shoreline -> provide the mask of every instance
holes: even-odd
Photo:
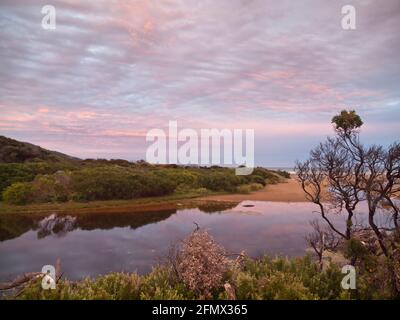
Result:
[[[278,183],[265,186],[263,189],[248,194],[230,193],[214,193],[210,195],[188,194],[176,195],[161,197],[156,197],[142,198],[130,200],[116,200],[85,202],[50,203],[38,204],[32,204],[21,206],[6,205],[0,202],[0,215],[5,214],[35,214],[58,213],[75,213],[79,214],[98,213],[107,213],[140,212],[182,208],[188,206],[195,206],[199,203],[212,202],[222,202],[239,203],[243,201],[261,201],[284,202],[308,202],[303,191],[293,175],[290,178]]]
[[[144,212],[150,212],[166,210],[175,210],[185,208],[192,208],[200,205],[213,204],[219,205],[220,201],[212,200],[203,200],[200,195],[195,195],[190,194],[186,195],[177,195],[161,197],[156,197],[142,198],[130,200],[113,200],[86,202],[47,203],[39,204],[32,204],[20,206],[12,205],[7,205],[0,202],[0,216],[11,215],[35,215],[40,216],[52,213],[63,214],[74,214],[107,213],[121,213]],[[237,204],[240,202],[230,201],[225,202]]]

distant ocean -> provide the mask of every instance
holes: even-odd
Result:
[[[288,173],[292,174],[296,173],[294,169],[294,167],[266,167],[267,169],[274,170],[280,170],[290,172]]]

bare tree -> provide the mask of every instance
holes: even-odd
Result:
[[[323,255],[325,251],[335,252],[340,242],[333,232],[331,228],[322,228],[319,223],[316,219],[309,222],[313,229],[313,232],[306,236],[306,240],[309,245],[313,249],[316,254],[318,258],[320,269],[321,271],[323,268]]]
[[[342,142],[337,138],[328,138],[326,142],[321,144],[311,151],[309,160],[302,163],[297,161],[296,167],[297,175],[299,180],[308,200],[318,205],[322,218],[327,222],[331,229],[341,237],[347,240],[351,239],[354,214],[357,204],[361,201],[362,197],[359,177],[362,170],[358,164],[351,155],[349,151],[344,148]],[[333,212],[344,211],[347,213],[345,230],[340,230],[330,219],[329,214]],[[359,172],[356,177],[352,172]]]
[[[354,224],[355,209],[359,207],[360,202],[366,202],[367,208],[368,226],[378,240],[381,252],[394,266],[399,256],[399,198],[400,190],[400,143],[395,143],[386,148],[374,145],[367,147],[360,143],[358,128],[362,125],[362,121],[354,111],[342,111],[340,115],[334,117],[332,121],[336,126],[336,134],[335,138],[329,138],[311,151],[309,159],[303,162],[297,162],[296,167],[299,180],[308,200],[318,205],[321,216],[326,222],[333,232],[345,240],[350,240],[356,231]],[[382,226],[378,219],[378,209],[388,206],[391,223],[387,226]],[[330,217],[332,212],[346,214],[346,224],[344,230],[335,225]],[[396,284],[398,293],[400,290],[400,284],[397,280]]]

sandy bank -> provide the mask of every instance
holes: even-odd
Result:
[[[207,200],[228,201],[242,201],[249,200],[266,201],[289,202],[304,202],[308,200],[305,197],[304,192],[294,176],[284,182],[273,185],[268,185],[263,189],[259,191],[254,192],[250,194],[232,194],[222,195],[208,196],[201,199]]]

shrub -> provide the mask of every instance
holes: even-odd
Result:
[[[183,184],[181,184],[175,189],[175,193],[177,194],[188,195],[186,194],[201,195],[205,195],[209,194],[209,190],[208,190],[205,188],[194,188],[190,186]]]
[[[242,185],[238,186],[236,190],[237,190],[238,193],[247,194],[249,194],[251,192],[251,188],[250,185]]]
[[[0,195],[4,190],[5,188],[16,182],[30,182],[34,180],[37,175],[51,175],[61,170],[67,171],[76,169],[76,165],[70,163],[56,162],[44,162],[40,162],[24,163],[12,163],[0,164]]]
[[[198,181],[199,174],[196,172],[192,170],[181,168],[170,168],[166,169],[156,170],[154,173],[168,180],[176,186],[183,185],[187,186],[189,188],[196,188],[199,186]]]
[[[250,176],[256,176],[264,178],[262,184],[265,185],[266,183],[269,184],[275,184],[281,181],[281,176],[276,172],[260,167],[254,169],[252,175]],[[253,178],[257,180],[251,181],[261,183],[261,181],[256,181],[260,179],[258,178]]]
[[[145,171],[116,166],[104,166],[100,167],[87,168],[73,172],[71,182],[75,200],[101,200],[124,199],[132,199],[142,197],[160,196],[172,194],[176,187],[176,183],[165,174],[165,170]]]
[[[285,178],[289,179],[291,177],[289,172],[282,170],[277,170],[277,172],[276,170],[277,174]]]
[[[29,167],[23,164],[0,164],[0,194],[9,186],[16,182],[28,182],[34,179],[35,175]]]
[[[64,171],[59,171],[52,175],[38,175],[32,183],[34,190],[34,202],[63,202],[68,200],[70,196],[70,175],[63,172]]]
[[[160,196],[171,194],[175,191],[176,186],[177,186],[175,182],[170,180],[168,177],[159,172],[160,173],[148,173],[145,175],[139,177],[140,188],[139,195],[143,197]]]
[[[225,169],[221,171],[216,171],[214,170],[199,177],[199,184],[203,187],[213,191],[226,191],[230,192],[235,191],[237,186],[241,183],[240,178],[234,174],[234,170]]]
[[[206,231],[196,230],[187,238],[183,242],[182,246],[177,253],[174,265],[178,276],[188,289],[205,298],[210,298],[215,291],[223,286],[224,277],[229,268],[229,263],[224,248],[217,244],[211,236]]]
[[[200,195],[206,195],[210,193],[208,189],[204,188],[198,188],[194,190],[194,192]]]
[[[241,185],[237,187],[237,192],[240,193],[247,194],[251,192],[263,189],[265,187],[261,184],[257,183],[250,183],[252,184]]]
[[[188,296],[194,298],[194,295],[189,292],[188,291],[183,283],[179,281],[179,280],[170,267],[166,266],[159,266],[152,269],[151,273],[143,277],[143,284],[140,299],[147,300],[151,299],[160,300],[178,300],[186,298]]]
[[[71,282],[67,280],[62,280],[58,282],[55,290],[44,290],[42,289],[40,280],[33,283],[26,288],[20,298],[23,299],[33,299],[70,300],[128,300],[139,299],[142,288],[140,287],[144,279],[135,273],[130,274],[122,273],[111,273],[103,276],[100,276],[95,279],[86,278],[77,282]]]
[[[261,176],[257,175],[254,175],[250,176],[249,182],[259,184],[263,186],[267,185],[266,184],[266,179]]]
[[[261,184],[257,183],[251,183],[250,186],[251,191],[257,191],[262,189],[265,187]]]
[[[100,200],[123,199],[133,198],[138,195],[139,189],[139,184],[133,176],[129,176],[121,169],[117,167],[113,167],[105,167],[87,168],[74,172],[71,178],[72,189],[74,190],[76,200]]]
[[[16,205],[23,205],[28,203],[32,201],[33,197],[34,189],[32,184],[28,182],[17,182],[6,188],[3,193],[3,199],[6,203]]]

